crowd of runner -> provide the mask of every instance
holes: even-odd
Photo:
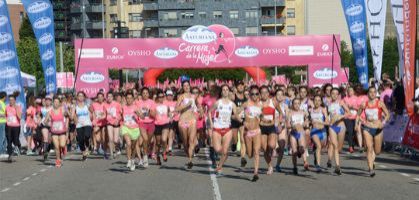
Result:
[[[305,170],[322,171],[321,159],[327,159],[327,168],[334,168],[334,172],[338,175],[342,174],[340,156],[344,145],[345,137],[349,145],[348,152],[353,153],[356,149],[360,152],[365,152],[370,176],[375,176],[374,158],[380,153],[383,136],[383,128],[390,116],[385,104],[375,87],[371,87],[366,91],[359,85],[336,88],[329,84],[314,88],[279,85],[275,84],[264,86],[248,85],[240,80],[231,86],[227,85],[218,85],[213,81],[208,81],[203,89],[191,86],[186,78],[179,87],[164,90],[152,89],[146,87],[118,92],[98,93],[95,98],[89,100],[83,92],[78,92],[74,98],[71,94],[28,98],[25,123],[22,127],[22,108],[16,104],[16,94],[8,96],[2,91],[0,95],[0,129],[6,133],[8,161],[17,161],[13,156],[21,150],[19,135],[23,126],[27,144],[26,155],[41,155],[46,162],[51,154],[55,154],[55,166],[61,167],[67,151],[79,151],[83,162],[92,154],[102,155],[106,159],[116,159],[124,150],[127,160],[126,167],[133,171],[138,167],[148,168],[150,160],[158,165],[167,162],[175,147],[183,150],[186,156],[185,168],[190,169],[194,167],[194,156],[203,147],[208,147],[212,166],[218,175],[222,175],[224,165],[230,152],[237,152],[241,158],[240,166],[245,167],[249,159],[254,159],[254,173],[252,181],[258,181],[261,154],[268,167],[267,174],[271,174],[275,171],[281,172],[281,162],[284,155],[292,155],[293,173],[298,174],[297,161],[301,159]],[[313,152],[314,164],[309,164],[309,152]],[[322,158],[322,152],[327,152],[326,158]],[[4,104],[6,97],[9,104]],[[386,90],[379,92],[384,94]]]

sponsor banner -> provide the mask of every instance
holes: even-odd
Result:
[[[419,150],[419,115],[417,114],[415,114],[411,116],[406,128],[404,136],[402,142],[402,144],[414,149]]]
[[[56,73],[57,84],[57,88],[61,88],[72,89],[73,87],[74,81],[74,77],[72,72],[60,72]]]
[[[363,86],[366,90],[368,87],[368,66],[367,53],[366,30],[366,21],[365,12],[366,14],[364,0],[341,0],[343,9],[348,26],[349,32],[351,38],[353,53],[359,81]]]
[[[409,116],[412,116],[414,113],[414,106],[413,102],[415,86],[415,54],[416,46],[417,22],[416,24],[417,9],[416,0],[404,0],[403,3],[404,23],[403,28],[404,26],[404,50],[403,54],[404,60],[404,71],[403,78],[405,93],[405,98],[406,106]]]
[[[53,10],[52,6],[49,0],[21,0],[24,6],[27,14],[31,22],[33,30],[37,40],[43,69],[46,88],[46,93],[55,93],[57,88],[56,75],[55,43],[54,25]]]
[[[399,57],[399,76],[400,80],[402,79],[404,71],[404,59],[403,55],[404,47],[404,32],[403,25],[404,21],[403,12],[403,0],[390,0],[391,2],[391,8],[392,12],[393,20],[394,23],[396,28]]]
[[[277,84],[288,85],[290,81],[285,75],[280,75],[276,76],[272,76],[272,81],[273,81]]]
[[[390,142],[394,143],[401,144],[409,119],[409,117],[407,114],[399,115],[394,114],[396,113],[391,112],[391,117],[389,123],[385,124],[383,131],[384,135],[383,135],[385,143],[386,142]]]
[[[199,25],[188,28],[180,38],[114,39],[84,39],[83,50],[80,49],[81,43],[80,39],[75,40],[75,61],[77,67],[78,56],[81,55],[80,66],[92,66],[112,68],[186,68],[231,68],[255,66],[270,66],[287,65],[291,66],[304,65],[311,63],[330,63],[334,54],[334,61],[340,68],[340,58],[338,54],[338,48],[335,48],[335,53],[332,52],[333,39],[333,35],[301,36],[279,37],[235,37],[231,30],[222,25],[202,26]],[[335,35],[339,43],[340,45],[340,37]]]
[[[79,69],[75,85],[76,89],[76,91],[82,91],[86,93],[87,97],[91,98],[96,96],[97,93],[102,90],[105,94],[109,91],[109,79],[108,70],[107,68],[97,67],[83,67]]]
[[[348,68],[344,68],[336,67],[332,68],[329,63],[325,65],[323,64],[310,64],[308,67],[308,83],[309,87],[313,87],[322,86],[323,84],[330,83],[337,86],[341,86],[339,85],[348,83],[349,70]]]
[[[23,88],[23,85],[15,44],[7,5],[5,0],[0,0],[0,91],[5,91],[8,95],[12,94],[17,91],[21,93],[17,98],[17,104],[23,107],[22,111],[25,113],[26,109],[26,105],[25,96]]]
[[[368,29],[372,57],[373,61],[374,77],[377,81],[381,80],[382,63],[383,53],[384,38],[386,19],[387,4],[387,0],[365,0]],[[378,82],[376,82],[376,88],[378,88]]]

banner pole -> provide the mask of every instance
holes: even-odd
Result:
[[[82,37],[81,46],[80,45],[79,53],[77,53],[78,57],[78,61],[76,69],[74,82],[73,85],[74,86],[73,89],[73,94],[75,91],[75,84],[78,77],[78,73],[80,65],[80,63],[82,52],[84,41],[84,37]]]
[[[333,88],[333,80],[334,64],[334,58],[335,52],[334,48],[335,46],[334,42],[335,40],[335,36],[333,33],[332,42],[332,63],[331,61],[332,66],[332,70],[331,83]]]

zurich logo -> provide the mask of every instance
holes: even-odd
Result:
[[[345,12],[346,14],[346,15],[350,16],[354,16],[358,15],[362,13],[363,9],[362,5],[358,4],[353,4],[351,5],[347,8]]]
[[[28,6],[27,12],[30,13],[39,13],[44,11],[50,7],[50,6],[47,2],[43,1],[37,1],[33,3]]]
[[[197,25],[189,28],[183,33],[182,38],[184,41],[195,44],[204,44],[212,42],[216,40],[217,38],[217,34],[213,31],[211,30],[207,27],[201,25]]]
[[[119,50],[117,47],[113,47],[111,51],[112,51],[113,54],[118,54]]]
[[[337,72],[328,68],[325,68],[318,70],[313,73],[313,75],[315,78],[322,79],[329,79],[336,78],[338,74],[337,73]]]
[[[240,56],[238,57],[243,57],[248,58],[257,56],[259,54],[259,50],[256,48],[249,46],[244,46],[242,47],[241,47],[235,50],[235,55]]]
[[[0,44],[4,44],[12,40],[12,35],[9,33],[4,32],[0,32]]]
[[[0,61],[7,61],[12,59],[15,58],[16,55],[14,51],[9,50],[5,49],[6,50],[1,50],[0,53]]]
[[[6,16],[2,15],[0,15],[0,26],[2,26],[8,23],[8,18]]]
[[[322,44],[322,50],[324,51],[328,51],[329,49],[329,45],[328,44],[324,44],[323,46]]]
[[[47,27],[51,25],[52,21],[51,18],[47,17],[42,17],[35,21],[33,27],[34,25],[34,28],[38,29],[42,29]]]
[[[15,67],[11,66],[6,66],[5,68],[0,71],[0,79],[3,79],[14,78],[18,75],[18,71]]]
[[[364,24],[359,21],[355,21],[355,22],[351,24],[350,28],[350,32],[354,33],[358,33],[362,31],[364,31]]]
[[[45,73],[47,76],[51,76],[54,75],[55,71],[54,67],[50,65],[50,67],[49,65],[45,71]]]
[[[52,59],[54,56],[54,52],[52,50],[48,49],[45,53],[42,54],[42,60],[46,61]]]
[[[39,44],[45,45],[48,44],[54,39],[51,33],[44,33],[39,39],[39,41],[38,39]]]
[[[154,54],[155,57],[163,59],[171,59],[177,57],[179,53],[175,50],[167,47],[163,48],[162,48],[155,51]]]
[[[80,78],[80,80],[86,83],[99,83],[105,80],[104,74],[103,76],[102,74],[95,72],[87,72],[83,74],[82,74]]]

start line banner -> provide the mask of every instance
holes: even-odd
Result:
[[[82,48],[82,39],[75,40],[75,66],[78,66],[78,59],[81,54],[80,67],[100,67],[121,69],[132,68],[165,68],[169,69],[174,68],[231,68],[255,66],[265,67],[274,66],[290,66],[307,65],[311,63],[329,64],[334,63],[334,67],[340,68],[340,59],[338,51],[339,47],[334,46],[333,35],[293,36],[275,36],[235,37],[232,31],[223,25],[218,25],[204,26],[199,25],[188,28],[183,34],[181,38],[158,38],[136,39],[84,39]],[[338,44],[340,45],[340,35],[335,35]]]

